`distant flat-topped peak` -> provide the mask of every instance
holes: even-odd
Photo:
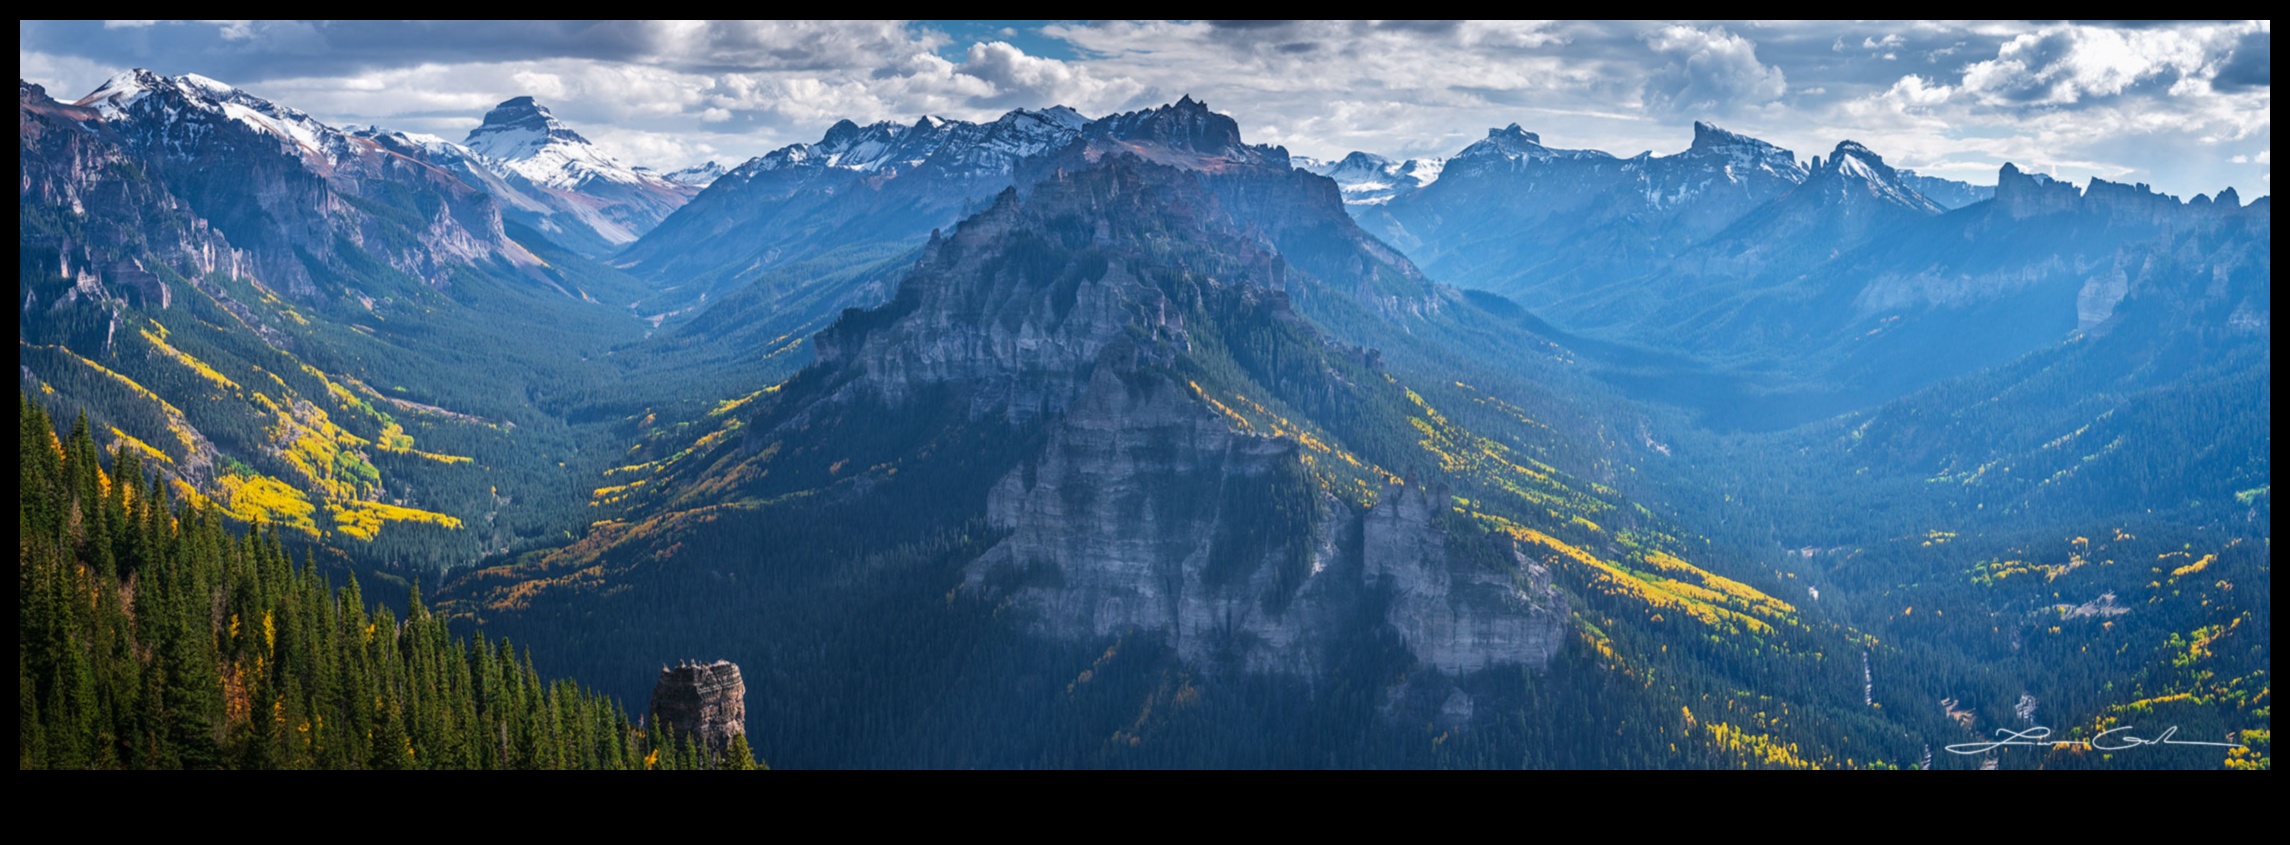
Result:
[[[1099,142],[1111,141],[1141,154],[1164,159],[1163,163],[1174,164],[1177,160],[1199,157],[1215,160],[1260,160],[1267,150],[1248,146],[1243,142],[1237,122],[1228,115],[1212,111],[1206,104],[1187,95],[1175,103],[1150,109],[1112,115],[1091,123],[1083,132]],[[1284,151],[1279,157],[1284,167],[1286,158]]]
[[[1461,163],[1480,158],[1493,162],[1508,161],[1513,163],[1558,160],[1612,160],[1613,156],[1603,151],[1556,149],[1544,145],[1538,133],[1525,130],[1516,122],[1499,129],[1490,129],[1486,138],[1472,144],[1456,155],[1454,161]]]
[[[481,125],[470,132],[463,145],[488,160],[539,185],[562,190],[576,189],[598,179],[625,185],[647,184],[664,188],[670,187],[653,174],[640,172],[623,165],[558,118],[529,94],[506,99],[487,112]]]
[[[491,157],[508,160],[530,157],[545,145],[545,139],[555,139],[584,145],[590,143],[529,95],[521,95],[504,101],[487,112],[481,125],[470,132],[463,144]]]
[[[1695,121],[1693,125],[1694,135],[1690,150],[1712,151],[1746,147],[1761,150],[1778,149],[1774,144],[1757,138],[1727,130],[1705,121]]]
[[[1833,156],[1850,156],[1874,163],[1882,164],[1882,157],[1859,142],[1848,140],[1843,140],[1838,143],[1833,151]]]

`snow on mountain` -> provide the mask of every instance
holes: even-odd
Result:
[[[1687,150],[1665,157],[1643,152],[1623,168],[1636,173],[1639,190],[1652,210],[1677,209],[1705,198],[1715,191],[1726,196],[1718,201],[1737,215],[1752,205],[1804,181],[1808,174],[1793,152],[1770,143],[1698,121],[1693,124],[1694,140]]]
[[[1444,172],[1447,160],[1443,158],[1433,157],[1434,158],[1410,159],[1401,164],[1400,173],[1416,179],[1419,186],[1425,186],[1437,181]]]
[[[944,142],[946,121],[926,117],[909,126],[882,121],[862,127],[847,119],[832,125],[819,142],[791,144],[749,161],[734,172],[750,176],[759,173],[807,166],[862,171],[917,165]]]
[[[670,172],[659,177],[671,183],[699,188],[703,188],[725,174],[727,170],[716,162],[711,160],[700,164]],[[637,167],[638,172],[649,172],[649,168]]]
[[[217,80],[192,73],[166,78],[146,69],[134,69],[113,76],[76,104],[96,110],[109,122],[127,121],[151,111],[158,115],[157,130],[167,136],[179,131],[196,133],[180,120],[185,108],[221,115],[274,137],[296,149],[302,156],[331,165],[348,152],[347,135],[300,111],[259,98]],[[191,138],[173,138],[178,151]]]
[[[1884,164],[1882,158],[1859,143],[1848,140],[1839,143],[1824,167],[1822,158],[1815,157],[1811,175],[1806,182],[1806,189],[1820,191],[1826,194],[1857,193],[1876,198],[1888,204],[1933,215],[1947,210],[1917,191],[1893,168]]]
[[[391,130],[378,126],[354,127],[352,134],[394,151],[423,159],[452,173],[464,182],[483,191],[494,199],[505,214],[516,217],[518,212],[546,215],[554,210],[545,193],[524,180],[505,177],[497,172],[499,164],[464,146],[434,135]]]
[[[550,188],[576,190],[598,178],[626,185],[665,181],[658,177],[635,170],[616,161],[528,96],[519,96],[503,102],[487,113],[483,123],[469,134],[463,145],[531,181]]]
[[[314,266],[339,271],[357,261],[378,259],[403,273],[435,285],[445,284],[449,266],[496,258],[518,266],[538,266],[540,259],[504,235],[496,202],[435,162],[418,141],[388,145],[326,124],[304,113],[200,75],[165,76],[136,68],[110,78],[77,104],[149,174],[156,177],[249,257],[258,275],[296,295],[317,294]]]
[[[1537,133],[1524,130],[1515,122],[1502,129],[1490,129],[1488,137],[1465,148],[1452,161],[1459,163],[1467,159],[1478,161],[1499,160],[1511,162],[1515,165],[1529,162],[1610,160],[1616,158],[1612,154],[1597,150],[1581,150],[1552,148],[1543,145]]]
[[[1446,158],[1412,159],[1398,162],[1373,154],[1356,151],[1335,162],[1292,155],[1292,161],[1298,169],[1328,177],[1337,182],[1346,205],[1377,205],[1390,202],[1394,197],[1415,191],[1437,180],[1445,167]]]
[[[1770,174],[1794,182],[1803,180],[1807,174],[1805,168],[1799,165],[1793,152],[1759,139],[1728,131],[1706,122],[1696,121],[1693,126],[1695,134],[1690,148],[1679,155],[1706,161],[1713,160],[1722,161],[1729,175],[1754,171]]]
[[[1073,141],[1090,121],[1068,107],[1057,106],[1039,111],[1020,109],[984,124],[926,116],[910,124],[882,122],[861,126],[846,119],[831,126],[818,142],[792,144],[751,160],[732,172],[749,180],[762,173],[808,167],[897,175],[936,159],[945,170],[976,176],[1008,176],[1019,160],[1064,146]]]
[[[615,264],[640,276],[693,282],[678,290],[699,295],[714,285],[744,285],[758,272],[851,244],[910,244],[963,218],[1005,189],[1048,176],[1029,167],[1077,167],[1107,155],[1132,155],[1164,165],[1211,172],[1260,167],[1285,178],[1291,160],[1284,149],[1243,143],[1236,121],[1187,96],[1174,104],[1090,119],[1067,107],[1013,110],[985,123],[925,117],[908,122],[835,122],[816,142],[792,144],[751,159],[713,183],[655,229],[614,257]]]
[[[956,129],[950,134],[940,163],[952,169],[1005,174],[1012,172],[1020,160],[1060,148],[1071,142],[1090,121],[1070,108],[1057,106],[1042,111],[1014,110],[989,123]]]

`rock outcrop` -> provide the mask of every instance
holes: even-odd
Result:
[[[2047,214],[2070,212],[2077,206],[2081,193],[2070,183],[2054,179],[2046,174],[2022,171],[2009,161],[2000,168],[1994,195],[1997,206],[2015,220]]]
[[[679,737],[697,736],[716,752],[726,750],[734,737],[745,735],[744,683],[739,667],[729,661],[720,660],[710,663],[685,661],[663,668],[652,695],[650,708],[653,724],[667,726]]]
[[[933,238],[893,302],[851,314],[815,339],[816,366],[794,380],[747,431],[753,455],[846,426],[839,420],[895,418],[918,430],[1003,429],[1024,445],[990,469],[984,516],[1002,539],[964,569],[965,591],[1008,604],[1035,634],[1070,641],[1137,635],[1163,640],[1185,661],[1318,678],[1343,658],[1339,645],[1363,630],[1389,626],[1425,666],[1456,676],[1496,664],[1540,665],[1556,645],[1560,619],[1547,581],[1477,531],[1448,524],[1443,494],[1400,483],[1345,499],[1307,464],[1304,449],[1330,450],[1329,437],[1282,434],[1292,420],[1259,431],[1210,394],[1213,390],[1282,399],[1263,383],[1286,377],[1299,397],[1356,396],[1326,412],[1347,415],[1373,392],[1401,389],[1359,361],[1373,358],[1325,340],[1292,310],[1289,291],[1311,268],[1290,263],[1283,241],[1319,247],[1321,265],[1372,264],[1381,257],[1341,237],[1255,225],[1260,205],[1300,193],[1280,180],[1313,180],[1322,217],[1350,229],[1332,183],[1282,167],[1206,173],[1158,165],[1187,149],[1146,158],[1108,149],[1096,163],[1071,155],[1024,196],[1014,189],[952,232]],[[835,458],[861,465],[902,459],[836,446]],[[1397,283],[1419,278],[1410,267],[1395,264],[1373,274]],[[1190,142],[1202,134],[1186,124],[1160,134]],[[801,472],[783,454],[780,473]]]
[[[1012,472],[992,493],[990,521],[1012,533],[966,570],[966,584],[998,593],[1031,614],[1036,632],[1065,640],[1154,632],[1190,662],[1235,661],[1249,670],[1318,676],[1342,656],[1330,653],[1348,625],[1386,623],[1421,664],[1455,677],[1495,665],[1540,666],[1557,650],[1565,624],[1548,570],[1512,548],[1487,548],[1490,567],[1453,547],[1483,539],[1451,539],[1431,505],[1436,492],[1394,483],[1364,512],[1329,496],[1304,494],[1313,505],[1288,524],[1264,517],[1261,499],[1298,495],[1283,473],[1298,461],[1294,442],[1235,432],[1167,384],[1127,390],[1108,380],[1116,395],[1093,393],[1068,419],[1039,462]]]

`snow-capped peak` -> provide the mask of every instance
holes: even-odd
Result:
[[[427,149],[437,149],[452,146],[458,146],[440,136],[425,133],[407,132],[399,132],[398,134],[406,139]],[[381,129],[377,125],[374,129]]]
[[[347,136],[307,114],[252,95],[223,82],[195,74],[167,78],[140,67],[114,76],[76,104],[94,109],[108,121],[123,121],[145,116],[156,118],[161,136],[172,134],[185,109],[220,115],[264,133],[296,148],[300,153],[332,162],[340,153]]]
[[[704,187],[725,174],[726,170],[718,163],[711,160],[697,165],[681,169],[665,174],[661,178],[673,183],[697,187]]]
[[[1704,121],[1693,122],[1694,138],[1690,149],[1703,150],[1711,150],[1738,146],[1771,147],[1767,142],[1744,135],[1726,130]]]
[[[507,99],[486,114],[484,122],[470,133],[462,144],[505,169],[546,187],[571,190],[597,178],[627,184],[647,182],[647,176],[617,162],[527,95]]]
[[[899,172],[933,161],[950,170],[981,175],[1008,176],[1020,159],[1057,149],[1073,141],[1091,121],[1068,107],[1056,106],[1041,110],[1014,110],[989,123],[982,124],[927,115],[909,124],[882,122],[862,126],[846,119],[834,123],[817,142],[792,144],[751,160],[733,172],[748,178],[763,172],[808,167],[817,167],[868,172]]]
[[[1884,164],[1881,157],[1861,144],[1848,140],[1839,143],[1831,155],[1826,170],[1859,180],[1882,184],[1898,182],[1897,172]]]
[[[1036,112],[1029,112],[1022,109],[1012,113],[1033,115],[1048,124],[1068,130],[1077,132],[1091,120],[1068,106],[1058,105]]]
[[[1379,205],[1389,202],[1396,197],[1419,189],[1437,180],[1447,162],[1443,159],[1411,159],[1398,163],[1380,155],[1355,151],[1334,162],[1292,155],[1292,161],[1298,169],[1328,177],[1336,182],[1347,205]]]
[[[154,88],[165,84],[165,79],[146,69],[137,68],[114,75],[89,94],[78,101],[77,105],[93,108],[107,120],[119,120],[129,108],[149,95]]]
[[[465,147],[435,135],[390,129],[377,125],[345,127],[352,136],[372,141],[390,150],[404,154],[418,153],[436,163],[446,164],[465,160],[475,162],[480,157]]]
[[[1848,140],[1839,143],[1825,163],[1819,158],[1815,159],[1814,175],[1807,185],[1817,181],[1834,183],[1824,190],[1864,193],[1901,206],[1937,213],[1945,209],[1912,188],[1895,169],[1885,164],[1880,156],[1859,143]]]
[[[1800,182],[1807,174],[1797,162],[1793,152],[1762,140],[1723,129],[1703,121],[1693,123],[1694,137],[1692,144],[1683,155],[1697,158],[1721,160],[1734,171],[1760,170]]]
[[[1601,151],[1554,149],[1543,145],[1538,134],[1523,129],[1516,122],[1500,129],[1490,129],[1486,138],[1467,147],[1457,155],[1455,159],[1476,158],[1500,158],[1514,162],[1562,159],[1612,159],[1612,155]]]
[[[175,80],[187,87],[196,89],[215,99],[227,98],[238,91],[235,87],[199,74],[192,73],[180,76]]]
[[[1398,168],[1396,163],[1382,156],[1364,152],[1354,151],[1332,165],[1323,173],[1341,182],[1389,176]]]

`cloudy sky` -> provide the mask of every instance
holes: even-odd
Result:
[[[671,169],[711,158],[730,165],[790,142],[815,140],[834,120],[988,119],[1012,108],[1066,104],[1092,116],[1165,103],[1187,93],[1238,119],[1247,138],[1326,158],[1357,149],[1398,157],[1450,155],[1494,127],[1517,122],[1555,146],[1670,153],[1686,146],[1696,118],[1771,140],[1810,158],[1849,138],[1918,171],[1989,184],[2003,161],[2069,178],[2143,181],[2186,198],[2232,185],[2247,199],[2270,193],[2269,22],[1221,22],[505,22],[21,21],[21,76],[72,100],[126,67],[208,75],[336,123],[369,123],[460,139],[500,99],[527,93],[628,162]]]

